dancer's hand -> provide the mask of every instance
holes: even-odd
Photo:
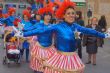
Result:
[[[107,31],[106,35],[105,33],[105,38],[110,38],[110,28],[108,28]]]
[[[19,31],[17,33],[16,32],[14,36],[19,37],[23,37],[23,33]]]

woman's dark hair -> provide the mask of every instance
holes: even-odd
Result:
[[[35,14],[34,17],[35,20],[36,18],[36,16],[39,15],[40,17],[40,14]]]
[[[12,34],[8,34],[5,39],[6,42],[10,42],[8,41],[13,37]]]
[[[103,14],[99,20],[98,25],[103,28],[106,28],[107,24],[106,19],[104,15]]]
[[[76,15],[80,16],[79,17],[75,19],[79,20],[82,19],[82,12],[80,11],[76,11]]]
[[[41,19],[44,20],[45,15],[50,15],[52,20],[52,14],[50,13],[44,13],[42,17],[41,15]]]

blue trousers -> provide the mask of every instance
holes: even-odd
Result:
[[[27,63],[29,60],[29,49],[24,49],[22,49],[21,52],[21,58],[23,56],[24,52],[24,50],[25,50],[26,56],[26,58],[25,56]]]

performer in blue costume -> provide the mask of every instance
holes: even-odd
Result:
[[[24,10],[23,10],[22,14],[23,12],[23,19],[21,21],[21,25],[22,25],[25,27],[23,28],[24,30],[30,27],[31,26],[33,25],[30,23],[30,16],[31,18],[30,12],[26,9]]]
[[[46,32],[48,33],[40,34],[35,34],[37,35],[37,39],[36,42],[37,40],[36,44],[35,44],[33,49],[32,50],[31,56],[32,56],[34,57],[30,59],[33,59],[33,62],[31,62],[31,68],[37,72],[37,73],[45,71],[43,69],[43,61],[47,60],[47,58],[48,60],[50,56],[51,57],[55,52],[55,50],[52,43],[53,43],[52,38],[53,35],[52,32]],[[36,28],[37,29],[38,27],[38,29],[42,28],[46,28],[51,26],[53,24],[50,24],[50,19],[51,21],[53,11],[52,10],[51,8],[45,7],[46,8],[41,8],[40,11],[42,12],[42,10],[46,10],[42,13],[41,13],[43,16],[43,18],[44,22],[42,23],[38,23],[29,28],[29,30],[27,27],[27,32],[29,32]]]
[[[41,20],[41,15],[38,10],[37,12],[34,16],[34,20],[30,20],[32,21],[30,22],[34,24],[30,27],[26,29],[24,29],[24,31],[28,31],[31,30],[36,29],[38,24],[41,23],[43,23],[43,20]]]
[[[49,59],[44,62],[45,68],[44,73],[83,73],[84,71],[84,69],[85,65],[84,65],[75,51],[76,51],[75,44],[75,34],[73,34],[77,31],[78,31],[84,34],[88,34],[96,36],[101,38],[105,38],[110,37],[110,34],[106,34],[95,31],[95,30],[83,27],[73,22],[75,22],[75,11],[74,9],[75,3],[68,1],[64,1],[62,5],[57,11],[56,13],[56,17],[64,19],[64,21],[56,25],[48,27],[38,28],[40,29],[35,29],[31,31],[25,32],[23,32],[22,36],[26,37],[28,36],[32,36],[38,34],[42,34],[51,33],[49,32],[55,33],[56,41],[55,40],[55,45],[57,49],[57,52],[53,54],[54,55],[49,58]],[[48,39],[49,40],[51,40],[51,38],[47,38],[42,40],[44,40],[44,41]],[[17,36],[21,36],[19,32],[17,35]]]
[[[8,11],[9,15],[9,16],[10,17],[6,18],[5,22],[6,20],[6,25],[9,26],[13,26],[14,24],[13,23],[16,17],[15,18],[16,9],[14,7],[10,7]]]
[[[30,21],[32,24],[37,24],[35,23],[44,22],[41,20],[41,16],[38,9],[35,13],[36,14],[32,14],[31,17],[32,17]]]

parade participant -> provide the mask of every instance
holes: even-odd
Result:
[[[36,11],[35,15],[34,15],[32,20],[31,21],[32,24],[36,24],[37,23],[42,22],[41,19],[41,15],[37,12]]]
[[[30,64],[34,65],[32,66],[31,67],[35,66],[34,67],[34,69],[36,72],[41,71],[42,73],[43,69],[43,63],[42,65],[43,61],[44,61],[50,57],[51,56],[52,56],[55,51],[52,43],[52,35],[50,31],[49,33],[39,34],[38,35],[36,34],[34,35],[37,35],[36,45],[34,45],[34,47],[32,51],[33,51],[31,55],[33,55],[33,59],[34,59],[33,63]],[[37,24],[37,28],[35,29],[40,28],[46,28],[50,26],[51,26],[50,22],[52,15],[53,12],[51,8],[46,7],[39,10],[42,10],[40,11],[43,16],[42,15],[44,22],[43,23],[39,23]],[[29,34],[29,35],[26,36],[32,36],[30,34],[32,30],[28,30]]]
[[[86,28],[75,23],[74,24],[75,20],[75,11],[74,9],[75,3],[68,1],[64,2],[63,3],[59,9],[58,9],[56,13],[56,17],[64,19],[64,21],[59,23],[59,24],[45,28],[36,29],[31,31],[21,33],[17,33],[16,36],[22,36],[20,37],[24,36],[24,37],[28,36],[32,36],[38,34],[45,34],[50,32],[54,32],[55,34],[56,41],[55,42],[55,47],[57,48],[57,52],[53,54],[54,55],[49,58],[49,59],[44,62],[45,68],[44,73],[83,73],[85,65],[84,67],[84,65],[75,51],[76,51],[75,44],[75,37],[74,33],[77,31],[78,31],[84,34],[88,34],[103,38],[107,38],[110,37],[110,35],[108,32],[107,34],[101,33],[89,28]],[[51,38],[47,38],[50,40],[51,40]]]
[[[13,26],[14,24],[13,23],[16,17],[15,18],[16,9],[14,7],[10,7],[8,11],[8,15],[10,16],[6,19],[6,26]]]
[[[22,26],[23,24],[23,28],[24,30],[30,27],[31,26],[33,25],[30,23],[30,19],[31,15],[29,11],[26,9],[24,10],[23,10],[22,14],[23,12],[23,19],[21,21]]]
[[[27,31],[32,30],[36,28],[37,28],[38,24],[37,26],[38,23],[43,23],[43,20],[41,20],[41,16],[44,10],[43,9],[45,8],[40,8],[36,13],[34,17],[35,20],[30,21],[35,23],[35,24],[28,28],[24,29],[24,31]]]

